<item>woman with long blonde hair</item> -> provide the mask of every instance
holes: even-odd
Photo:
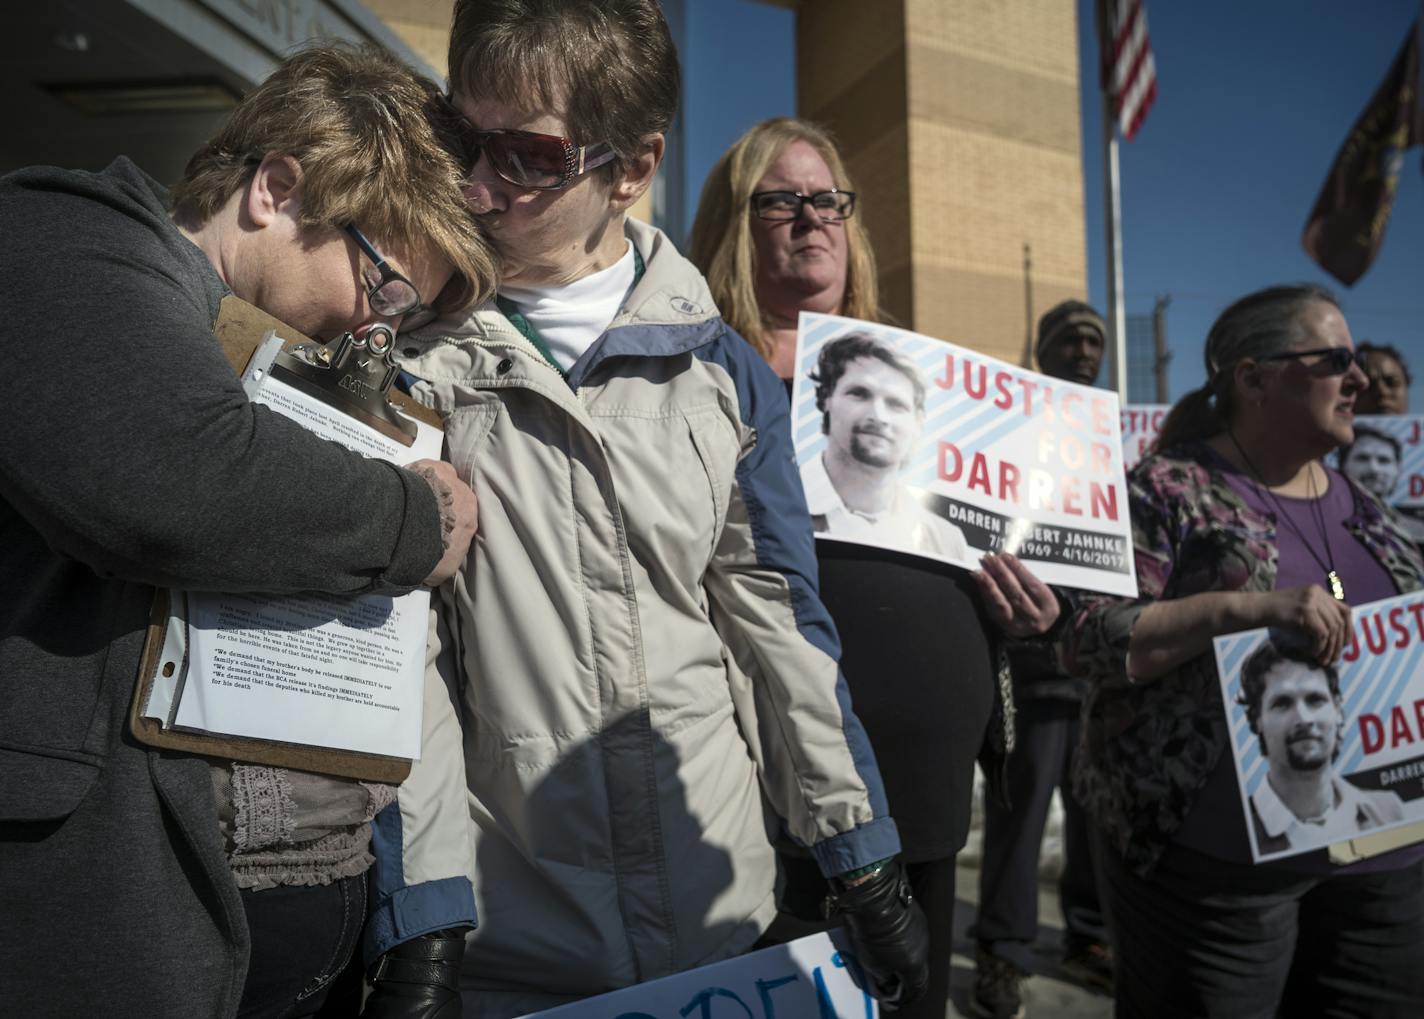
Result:
[[[705,182],[690,242],[690,258],[705,275],[723,318],[756,348],[783,379],[791,376],[798,314],[805,310],[869,320],[881,320],[874,254],[862,220],[856,216],[856,190],[830,134],[818,124],[780,116],[750,128],[717,162]]]
[[[897,1019],[942,1019],[948,1006],[956,854],[968,835],[974,761],[982,745],[1002,754],[1012,738],[1008,710],[990,723],[1008,690],[997,682],[1002,637],[1044,633],[1060,615],[1056,596],[1011,556],[989,556],[974,574],[923,556],[831,540],[816,541],[821,594],[840,634],[845,677],[876,755],[900,833],[909,882],[930,923],[930,977],[925,998],[897,1009]],[[882,322],[873,253],[857,209],[856,189],[829,133],[813,123],[785,117],[765,121],[748,130],[714,166],[703,190],[689,246],[691,259],[704,274],[723,318],[756,348],[788,386],[795,371],[798,317],[803,310]],[[815,921],[827,889],[810,860],[787,851],[781,861],[786,880],[779,922],[767,933],[770,939],[795,937]],[[838,391],[853,375],[844,372],[829,386]]]

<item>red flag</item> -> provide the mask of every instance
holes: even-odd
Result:
[[[1098,18],[1101,64],[1101,85],[1108,98],[1117,125],[1126,139],[1131,140],[1139,129],[1156,96],[1155,64],[1148,35],[1145,9],[1141,0],[1098,0]]]
[[[1424,104],[1419,103],[1420,67],[1419,27],[1417,21],[1389,72],[1338,153],[1306,225],[1302,239],[1305,250],[1324,269],[1346,285],[1353,285],[1368,269],[1379,251],[1394,199],[1405,150],[1424,141]]]

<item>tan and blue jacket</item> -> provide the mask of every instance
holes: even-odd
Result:
[[[443,592],[447,626],[435,648],[462,732],[479,928],[467,953],[466,986],[583,996],[654,978],[745,951],[775,913],[773,839],[783,833],[808,848],[826,875],[840,874],[894,855],[900,849],[872,753],[838,671],[838,638],[818,594],[812,532],[790,442],[784,387],[753,349],[720,319],[702,277],[659,231],[631,222],[626,229],[647,267],[608,330],[564,376],[493,304],[479,309],[454,329],[439,323],[400,341],[418,394],[445,417],[449,458],[479,498],[479,530],[464,570]],[[424,823],[406,804],[440,802],[420,785],[448,783],[449,769],[428,751],[401,794],[407,869],[422,858],[410,835]]]

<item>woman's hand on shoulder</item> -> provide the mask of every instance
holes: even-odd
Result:
[[[1051,587],[1036,577],[1013,554],[988,554],[980,560],[982,569],[972,573],[982,595],[989,618],[1010,637],[1025,638],[1046,633],[1058,619],[1061,609],[1059,601]]]
[[[1333,597],[1318,585],[1304,585],[1257,595],[1260,620],[1257,625],[1289,629],[1304,637],[1315,658],[1324,665],[1336,663],[1351,638],[1351,610],[1348,604]]]

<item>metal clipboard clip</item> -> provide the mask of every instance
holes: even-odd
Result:
[[[258,350],[243,377],[251,395],[266,374],[333,406],[406,446],[413,445],[418,432],[415,423],[397,412],[386,396],[401,367],[392,358],[395,335],[389,326],[377,323],[360,337],[348,332],[327,344],[301,343],[285,351],[272,335]]]

